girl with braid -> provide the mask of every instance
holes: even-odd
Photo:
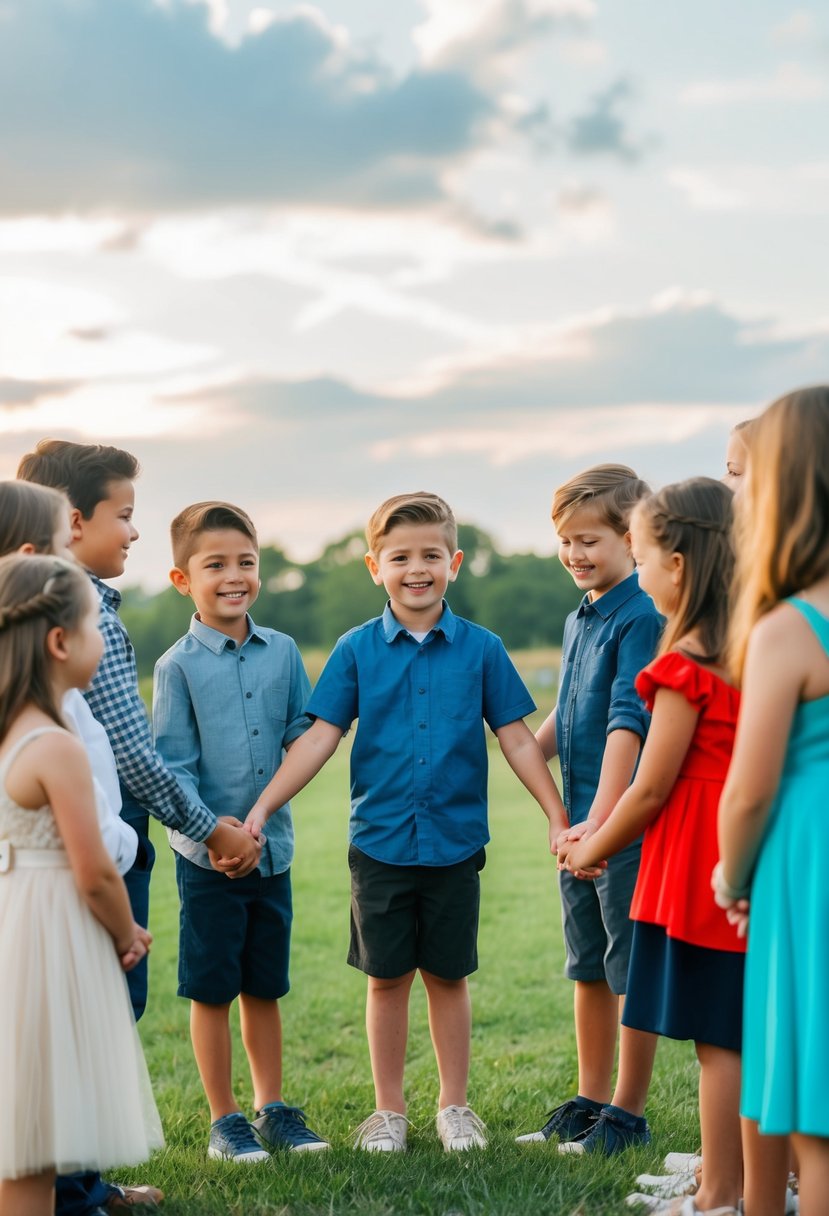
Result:
[[[129,1002],[124,974],[147,953],[151,937],[133,921],[124,885],[104,847],[98,825],[92,776],[83,745],[64,725],[59,708],[68,689],[85,687],[93,676],[102,650],[97,598],[82,568],[55,557],[14,555],[0,559],[0,993],[0,1069],[4,1099],[0,1107],[0,1210],[4,1216],[44,1216],[53,1211],[54,1173],[137,1163],[162,1143],[161,1130]]]
[[[596,867],[644,831],[641,864],[630,913],[634,928],[623,1024],[634,1029],[694,1041],[700,1065],[699,1101],[703,1165],[697,1195],[678,1198],[665,1212],[735,1216],[742,1183],[739,1106],[743,979],[745,942],[715,903],[709,876],[718,859],[717,810],[733,747],[740,698],[724,667],[729,594],[734,565],[730,536],[732,495],[722,483],[700,477],[665,488],[636,505],[631,520],[632,547],[641,585],[667,620],[657,658],[638,675],[635,686],[653,715],[635,779],[596,833],[559,850],[559,862],[575,873]]]

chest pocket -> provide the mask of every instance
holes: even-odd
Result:
[[[274,679],[270,681],[266,703],[270,720],[283,725],[287,722],[288,714],[288,706],[290,690],[290,684],[288,680]]]
[[[616,647],[614,641],[609,641],[597,648],[586,648],[582,653],[579,669],[579,688],[581,692],[600,691],[608,691],[612,685],[616,672]]]
[[[450,671],[443,672],[440,688],[440,707],[443,715],[456,720],[480,719],[483,715],[482,694],[482,678],[480,672],[470,671]]]

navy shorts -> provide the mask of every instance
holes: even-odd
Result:
[[[595,880],[579,880],[567,871],[559,871],[563,931],[566,953],[565,974],[569,979],[585,982],[605,981],[614,994],[623,995],[627,990],[627,978],[632,939],[632,923],[628,917],[639,868],[641,843],[637,841],[609,860],[608,868]]]
[[[375,860],[352,845],[347,853],[351,875],[351,940],[347,963],[377,978],[396,978],[418,968],[446,980],[459,980],[478,969],[477,942],[480,895],[480,872],[487,860],[484,847],[462,862],[450,866],[394,865]]]
[[[289,991],[289,962],[292,909],[290,870],[264,878],[257,868],[245,877],[231,880],[213,869],[203,868],[176,853],[176,872],[180,901],[179,974],[178,995],[207,1004],[228,1004],[241,993],[265,1000],[277,1000]]]

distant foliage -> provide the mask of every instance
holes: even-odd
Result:
[[[565,616],[579,603],[579,592],[556,558],[525,554],[505,555],[497,552],[489,535],[472,525],[459,526],[459,544],[466,556],[457,582],[451,585],[447,597],[453,611],[494,631],[510,650],[560,645]],[[292,563],[279,548],[264,547],[259,558],[262,588],[254,610],[256,622],[293,635],[300,647],[330,649],[341,633],[381,612],[385,601],[384,591],[373,584],[364,566],[365,539],[357,531],[327,547],[319,558],[307,564]],[[134,645],[140,676],[151,675],[155,660],[187,630],[193,606],[171,587],[153,596],[131,588],[124,592],[121,614]]]

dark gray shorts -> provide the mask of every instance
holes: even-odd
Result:
[[[347,963],[377,978],[396,978],[418,968],[447,980],[459,980],[477,969],[477,938],[480,896],[480,870],[484,867],[486,855],[483,847],[468,859],[451,866],[399,866],[375,860],[351,844],[348,855],[351,878],[351,940]]]
[[[606,981],[613,994],[622,995],[626,992],[633,925],[628,915],[639,868],[641,842],[637,841],[610,859],[607,870],[596,880],[581,880],[566,871],[559,871],[563,931],[566,953],[565,974],[569,979],[586,982]]]

